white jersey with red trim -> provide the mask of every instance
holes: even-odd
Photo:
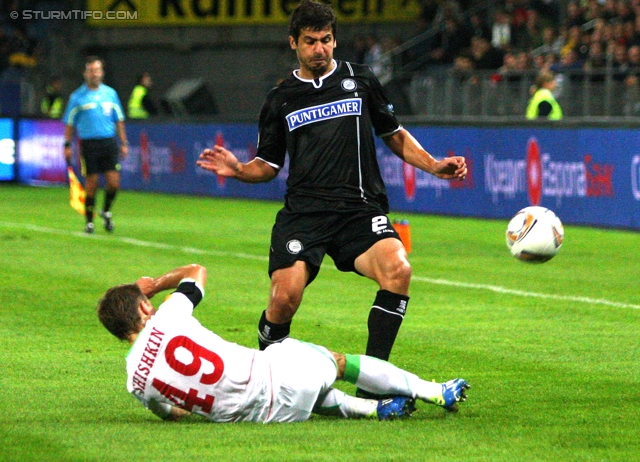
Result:
[[[127,389],[148,408],[154,408],[159,403],[175,406],[217,422],[247,421],[262,422],[268,420],[273,398],[270,369],[268,358],[264,353],[226,341],[203,326],[192,315],[194,306],[189,297],[177,289],[160,307],[156,314],[149,319],[133,345],[127,357]]]

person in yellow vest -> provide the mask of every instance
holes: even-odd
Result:
[[[128,117],[132,119],[146,119],[153,115],[157,114],[158,110],[154,102],[150,96],[150,89],[152,85],[152,80],[150,74],[144,71],[138,78],[137,83],[132,92],[128,104]]]
[[[64,101],[62,95],[62,82],[60,78],[54,77],[46,87],[46,94],[41,102],[41,112],[43,116],[54,119],[58,119],[62,117],[64,106]]]
[[[526,115],[526,119],[533,120],[540,118],[546,118],[549,120],[559,120],[563,118],[563,112],[553,93],[557,85],[556,77],[554,73],[550,71],[542,71],[536,79],[536,83],[532,88],[532,96],[528,104]]]

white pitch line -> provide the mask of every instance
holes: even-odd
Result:
[[[596,299],[588,297],[584,297],[539,293],[506,288],[498,286],[481,284],[467,283],[442,279],[435,279],[418,276],[414,276],[411,281],[418,281],[438,285],[444,285],[471,289],[492,291],[496,293],[514,295],[518,296],[558,300],[563,301],[568,301],[608,306],[620,308],[640,309],[640,305],[630,304],[610,301],[605,299]]]
[[[185,247],[118,236],[88,235],[83,232],[68,231],[27,224],[4,222],[0,221],[0,227],[11,228],[17,228],[57,235],[70,235],[82,238],[116,241],[140,247],[147,247],[199,255],[206,255],[230,257],[264,261],[268,261],[268,257],[249,254],[215,250],[206,250],[190,247]],[[436,279],[418,276],[413,276],[411,280],[436,285],[441,285],[488,291],[498,293],[518,296],[557,300],[608,306],[618,308],[640,309],[640,305],[617,302],[604,299],[566,295],[547,294],[506,288],[500,286],[453,281],[445,279]],[[332,266],[326,266],[331,269],[336,269]]]

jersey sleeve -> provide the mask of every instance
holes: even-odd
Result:
[[[114,122],[120,122],[125,120],[125,115],[118,95],[116,91],[112,89],[112,95],[114,106]]]
[[[369,110],[372,123],[376,136],[380,137],[390,135],[401,129],[402,127],[395,115],[393,106],[386,96],[379,81],[370,69],[366,67],[366,74],[369,84]]]
[[[179,316],[183,315],[188,316],[192,315],[194,309],[200,302],[204,296],[204,289],[196,280],[189,278],[182,279],[175,291],[169,295],[159,307],[158,310],[162,313],[173,316],[175,315]]]
[[[204,296],[204,288],[200,286],[198,282],[190,278],[186,278],[181,280],[175,292],[173,293],[181,293],[186,296],[193,305],[194,309],[198,305]]]
[[[74,92],[70,97],[63,116],[63,123],[66,125],[74,125],[74,119],[77,112],[77,98]]]
[[[259,158],[278,170],[284,167],[286,151],[286,136],[284,124],[278,115],[278,109],[274,99],[275,88],[267,97],[260,112],[259,123],[259,134],[256,158]]]

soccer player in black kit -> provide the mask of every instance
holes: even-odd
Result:
[[[388,200],[377,160],[373,134],[381,138],[393,153],[413,166],[443,179],[465,179],[467,169],[464,157],[450,157],[436,161],[395,118],[392,105],[384,95],[380,84],[368,66],[334,60],[333,51],[336,46],[336,16],[329,5],[309,0],[303,0],[292,13],[289,28],[289,42],[301,66],[268,94],[260,114],[257,156],[249,162],[241,163],[230,151],[219,145],[203,151],[197,163],[203,169],[248,183],[271,181],[285,164],[285,154],[289,154],[289,173],[284,208],[278,212],[272,232],[269,269],[271,284],[269,303],[259,322],[259,344],[262,349],[289,336],[291,321],[301,302],[305,288],[316,277],[325,254],[331,255],[338,270],[356,273],[376,281],[380,286],[369,314],[366,354],[382,359],[388,359],[407,308],[411,269],[405,249],[386,214],[389,210]]]

